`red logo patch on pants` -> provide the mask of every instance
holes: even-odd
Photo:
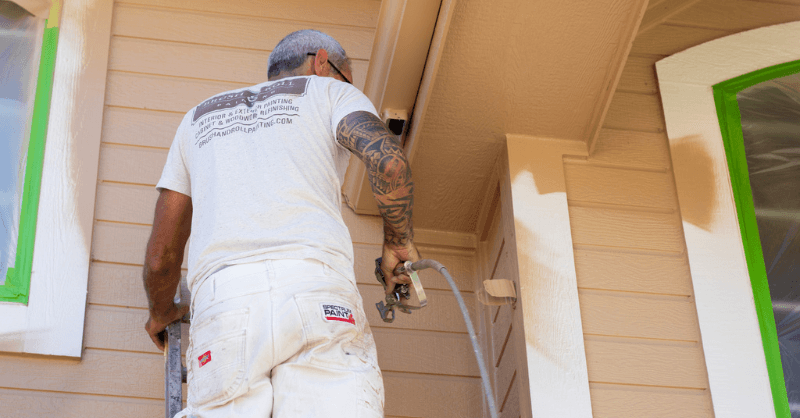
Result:
[[[201,367],[210,362],[211,360],[211,354],[209,350],[198,357],[199,366]]]
[[[321,306],[323,313],[323,318],[327,321],[339,321],[349,323],[355,325],[355,320],[352,313],[351,309],[338,305],[326,304],[322,304]]]

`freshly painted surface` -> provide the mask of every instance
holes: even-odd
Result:
[[[800,48],[794,40],[800,31],[800,23],[789,23],[749,31],[703,44],[661,61],[657,64],[658,76],[674,167],[699,320],[715,414],[719,417],[775,416],[763,349],[729,176],[728,167],[717,117],[712,88],[714,84],[767,67],[800,59]],[[691,149],[695,155],[701,155],[713,181],[709,190],[700,189],[690,180],[698,176],[697,167],[679,148]],[[692,223],[696,216],[683,210],[683,201],[704,200],[710,216],[702,224]]]
[[[27,306],[1,304],[0,316],[4,318],[0,330],[0,350],[11,352],[76,357],[81,357],[89,259],[90,239],[92,232],[100,137],[112,2],[97,0],[75,0],[62,5],[58,52],[56,60],[38,214],[31,279],[30,296]]]
[[[514,223],[514,236],[520,288],[518,302],[522,311],[532,416],[591,417],[592,413],[583,331],[576,278],[573,246],[564,176],[564,156],[587,156],[586,144],[582,142],[509,135],[507,139],[508,176]]]

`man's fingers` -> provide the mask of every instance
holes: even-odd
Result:
[[[145,328],[146,328],[147,332],[151,339],[160,351],[164,352],[165,348],[165,344],[164,337],[166,336],[165,331],[156,332],[148,327],[150,324],[149,321]]]

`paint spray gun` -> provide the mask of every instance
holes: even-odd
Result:
[[[392,292],[386,294],[385,301],[381,301],[375,304],[383,321],[391,324],[395,318],[395,306],[403,313],[411,314],[411,311],[421,309],[427,305],[427,297],[412,262],[408,261],[397,266],[394,271],[395,275],[407,274],[411,278],[413,286],[419,301],[419,306],[406,305],[402,302],[411,298],[409,284],[397,284]],[[386,279],[381,269],[382,261],[382,257],[375,259],[375,274],[376,278],[383,286],[385,291],[387,287]]]

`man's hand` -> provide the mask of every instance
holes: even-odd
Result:
[[[397,284],[404,284],[411,283],[411,278],[407,275],[396,276],[393,271],[398,265],[406,261],[416,262],[421,258],[418,251],[413,243],[402,246],[393,246],[388,244],[384,244],[382,258],[381,269],[386,279],[386,294],[391,293]]]
[[[145,329],[151,339],[162,352],[165,350],[166,335],[164,331],[168,325],[181,319],[189,310],[189,306],[181,304],[174,304],[165,314],[156,316],[151,312],[150,316],[145,325]]]

